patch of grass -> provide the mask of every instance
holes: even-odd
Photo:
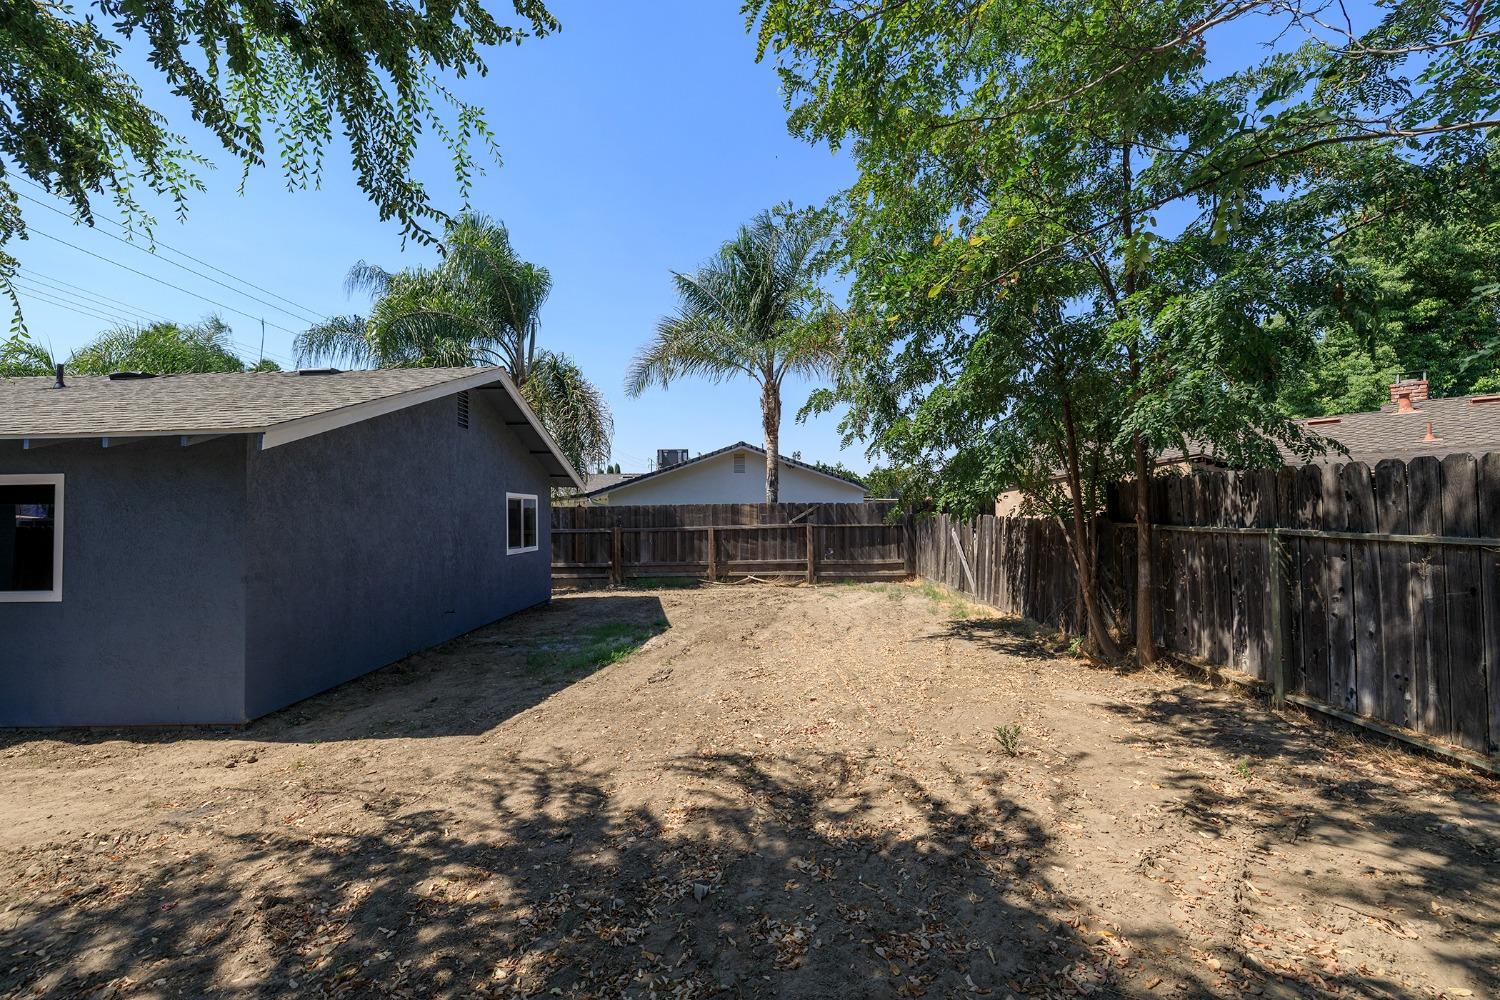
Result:
[[[952,619],[967,619],[984,616],[984,612],[966,597],[930,581],[923,580],[913,585],[916,592],[936,605]]]
[[[1001,752],[1010,757],[1019,756],[1019,741],[1022,729],[1019,723],[1007,725],[997,725],[994,729],[993,734]]]
[[[625,660],[648,640],[666,630],[668,623],[664,618],[647,623],[614,622],[593,626],[570,636],[566,648],[548,648],[534,650],[527,655],[526,664],[529,669],[552,678],[569,676],[606,667]]]
[[[648,590],[659,589],[689,589],[696,588],[702,585],[702,581],[696,577],[685,576],[681,577],[649,577],[631,578],[626,581],[627,588]]]

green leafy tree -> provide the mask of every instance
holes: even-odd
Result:
[[[417,267],[391,272],[360,261],[351,269],[346,284],[351,293],[365,291],[375,296],[368,316],[340,316],[306,330],[294,342],[298,360],[378,367],[459,367],[493,365],[506,368],[528,402],[577,469],[595,468],[608,459],[614,423],[602,394],[569,357],[537,348],[540,312],[552,288],[548,269],[523,260],[515,251],[504,226],[485,216],[464,212],[444,232],[442,261],[434,268]]]
[[[827,225],[815,214],[774,210],[760,213],[694,274],[673,273],[679,301],[677,312],[658,321],[656,336],[635,356],[625,380],[626,393],[636,398],[654,384],[664,388],[682,377],[702,377],[718,383],[745,375],[760,387],[766,462],[766,503],[776,503],[779,495],[779,432],[782,413],[782,386],[787,375],[826,377],[841,354],[841,314],[818,283],[825,269],[821,256],[827,239]]]
[[[919,478],[917,470],[907,467],[892,465],[874,466],[863,478],[871,499],[894,499],[900,501],[904,508],[911,509],[921,498],[914,495],[912,486]]]
[[[1144,494],[1152,453],[1191,437],[1241,466],[1279,461],[1278,445],[1307,453],[1308,444],[1277,403],[1276,387],[1312,348],[1302,316],[1330,268],[1327,224],[1348,202],[1365,149],[1401,141],[1410,156],[1444,156],[1490,120],[1495,104],[1494,35],[1468,31],[1460,3],[1398,4],[1369,32],[1346,31],[1296,4],[1110,3],[1041,4],[1030,0],[924,0],[851,6],[807,0],[751,0],[744,8],[761,47],[781,64],[795,134],[853,151],[859,177],[838,203],[853,277],[850,363],[818,407],[849,403],[846,431],[898,463],[925,470],[925,492],[949,509],[974,510],[991,502],[997,488],[1021,485],[1034,510],[1064,516],[1084,593],[1090,640],[1105,656],[1115,651],[1092,582],[1088,525],[1103,481],[1129,470]],[[1209,45],[1226,36],[1260,31],[1270,17],[1287,30],[1263,59],[1239,72],[1213,74]],[[1140,559],[1137,621],[1151,621],[1150,559]],[[1136,636],[1140,659],[1153,659],[1148,628]],[[1150,525],[1138,520],[1137,545],[1150,551]]]
[[[483,50],[556,31],[559,25],[540,0],[511,0],[517,24],[503,24],[480,0],[453,0],[423,5],[394,0],[335,5],[304,0],[240,0],[211,4],[161,0],[95,0],[96,14],[84,15],[68,0],[10,3],[0,24],[0,151],[12,169],[0,178],[0,246],[26,232],[11,172],[69,200],[83,219],[91,220],[96,197],[108,196],[126,217],[149,228],[150,218],[139,199],[142,188],[170,198],[181,213],[210,161],[169,124],[178,109],[207,130],[245,172],[276,159],[290,188],[315,188],[320,181],[323,156],[335,139],[346,144],[357,181],[384,219],[396,218],[407,236],[427,238],[426,220],[441,219],[412,170],[422,134],[435,134],[448,150],[463,194],[497,149],[482,109],[459,98],[452,81],[488,72]],[[176,110],[153,106],[119,59],[125,46],[141,49],[179,103]]]
[[[1423,168],[1391,156],[1378,172],[1383,181],[1346,220],[1343,235],[1333,244],[1335,268],[1324,293],[1328,305],[1310,316],[1318,341],[1311,363],[1282,387],[1282,398],[1291,413],[1314,415],[1372,410],[1389,401],[1388,384],[1406,372],[1427,372],[1435,395],[1456,395],[1492,390],[1500,375],[1500,229],[1500,149],[1494,142],[1474,158]]]

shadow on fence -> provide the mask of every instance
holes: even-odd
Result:
[[[1288,701],[1488,767],[1500,766],[1500,454],[1381,461],[1373,469],[1358,462],[1240,473],[1206,472],[1156,478],[1150,485],[1154,614],[1150,627],[1159,650],[1268,684]],[[1075,632],[1081,627],[1076,576],[1060,525],[1050,520],[982,516],[967,522],[939,515],[918,522],[914,534],[915,572],[1010,613]],[[1115,489],[1095,533],[1099,579],[1123,632],[1134,634],[1137,553],[1133,489]]]

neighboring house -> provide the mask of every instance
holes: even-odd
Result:
[[[686,450],[674,450],[675,463],[588,490],[581,497],[588,502],[618,505],[724,503],[764,503],[766,454],[762,448],[742,442],[693,458],[686,458]],[[782,455],[780,462],[779,496],[782,502],[862,502],[867,494],[863,485]]]
[[[1308,418],[1298,421],[1308,430],[1328,440],[1329,448],[1316,463],[1362,462],[1372,467],[1382,459],[1408,460],[1419,457],[1465,453],[1477,455],[1500,451],[1500,393],[1430,399],[1427,379],[1407,379],[1390,385],[1391,401],[1377,411]],[[1205,448],[1163,452],[1156,460],[1156,467],[1186,471],[1196,468],[1225,468],[1225,464]],[[1014,514],[1022,501],[1019,491],[1012,490],[997,497],[996,515]],[[1301,460],[1282,449],[1288,464],[1301,464]]]
[[[635,478],[641,473],[602,473],[582,474],[583,485],[581,489],[566,488],[556,491],[554,495],[554,506],[575,506],[588,504],[586,497],[590,492],[603,492],[628,480]]]
[[[500,368],[68,378],[61,389],[48,377],[0,381],[0,726],[113,725],[246,722],[436,643],[550,599],[549,486],[580,486],[577,475]]]

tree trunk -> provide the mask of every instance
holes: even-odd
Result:
[[[762,399],[763,426],[766,457],[765,496],[767,504],[779,503],[779,425],[781,413],[781,402],[779,396],[779,389],[772,380],[767,380],[763,386]]]
[[[1137,433],[1131,436],[1135,476],[1137,565],[1136,582],[1136,617],[1135,639],[1138,665],[1148,666],[1156,662],[1157,656],[1154,641],[1152,534],[1149,513],[1149,459],[1143,438]],[[1133,191],[1132,140],[1127,139],[1122,152],[1123,201],[1121,215],[1122,238],[1129,241],[1134,233],[1132,197]],[[1129,371],[1134,405],[1139,399],[1140,357],[1139,326],[1134,340],[1129,347]],[[1137,289],[1136,267],[1132,266],[1125,270],[1124,282],[1127,304]]]
[[[1067,446],[1067,479],[1072,511],[1071,549],[1085,606],[1090,644],[1097,655],[1106,660],[1119,659],[1119,649],[1105,625],[1094,580],[1094,571],[1087,520],[1083,505],[1076,432],[1069,402],[1065,397],[1062,404]]]
[[[1138,434],[1133,439],[1135,470],[1135,513],[1137,560],[1136,587],[1136,625],[1135,634],[1138,665],[1147,666],[1156,663],[1157,655],[1154,643],[1154,608],[1153,535],[1150,518],[1150,468],[1145,443]]]

